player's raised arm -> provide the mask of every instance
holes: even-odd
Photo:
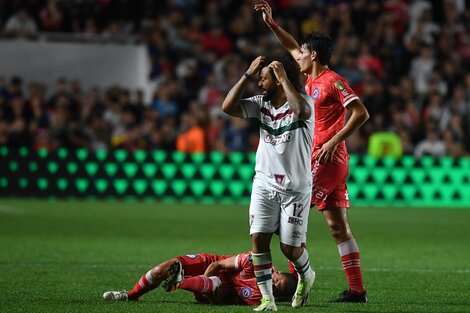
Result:
[[[300,52],[300,47],[296,40],[286,31],[277,24],[274,20],[272,16],[272,10],[268,3],[264,0],[260,0],[259,3],[255,4],[254,8],[257,12],[261,11],[264,21],[279,41],[284,47],[292,56],[295,60]]]
[[[242,110],[240,104],[247,82],[251,79],[255,79],[255,75],[260,71],[262,65],[266,58],[265,56],[259,56],[253,61],[248,69],[242,76],[240,79],[231,89],[224,100],[222,106],[222,110],[226,113],[232,116],[243,118]]]
[[[305,99],[301,95],[294,87],[288,78],[286,72],[282,63],[278,61],[273,61],[269,66],[273,71],[277,79],[281,84],[283,88],[288,103],[293,113],[299,117],[299,118],[304,120],[309,118],[311,114],[311,110],[309,105]]]

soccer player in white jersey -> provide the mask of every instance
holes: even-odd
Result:
[[[257,282],[262,295],[261,305],[253,310],[258,311],[277,311],[272,289],[272,277],[271,273],[272,261],[270,249],[270,243],[273,233],[279,234],[281,251],[294,265],[299,275],[297,289],[292,301],[292,307],[300,307],[306,304],[316,275],[310,265],[308,253],[300,244],[306,240],[306,235],[311,194],[311,176],[304,174],[310,172],[313,132],[313,101],[306,95],[300,80],[298,65],[289,61],[268,61],[265,56],[259,56],[251,64],[245,73],[229,92],[222,105],[223,111],[232,116],[243,118],[257,118],[260,123],[260,140],[256,155],[256,164],[249,212],[250,218],[250,233],[252,240],[252,257]],[[245,88],[250,80],[254,80],[258,76],[258,86],[263,94],[242,99]]]

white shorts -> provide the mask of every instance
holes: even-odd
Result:
[[[271,189],[262,182],[255,179],[253,183],[249,213],[250,219],[250,235],[257,233],[278,233],[280,242],[291,246],[300,247],[301,243],[306,243],[306,238],[311,197],[311,192],[301,193],[285,193]]]

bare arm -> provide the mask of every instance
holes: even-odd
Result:
[[[212,276],[217,276],[220,271],[223,270],[235,270],[236,266],[235,262],[236,256],[234,256],[229,258],[214,262],[209,265],[204,273],[204,275],[209,277]]]
[[[300,52],[300,47],[296,40],[286,31],[279,26],[274,20],[272,16],[272,9],[266,1],[262,0],[257,5],[256,3],[254,8],[256,12],[261,11],[262,13],[263,19],[268,26],[271,30],[278,40],[291,55],[295,60]]]
[[[369,114],[366,108],[361,101],[357,99],[349,103],[346,108],[351,114],[350,118],[342,129],[327,142],[323,145],[314,158],[318,159],[321,164],[327,163],[333,160],[334,153],[339,143],[345,140],[354,132],[362,126],[369,118]]]
[[[249,79],[243,75],[240,79],[231,89],[224,100],[222,106],[222,110],[229,115],[237,117],[242,118],[243,116],[240,104],[246,85]],[[265,59],[265,56],[260,56],[254,60],[246,72],[247,76],[253,77],[259,70],[261,66]]]
[[[311,110],[309,105],[305,99],[301,95],[293,86],[287,77],[283,64],[277,61],[274,61],[268,66],[273,69],[273,70],[277,80],[281,83],[289,105],[294,114],[303,120],[308,119],[311,114]]]

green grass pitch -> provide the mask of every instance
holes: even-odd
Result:
[[[102,298],[102,293],[107,290],[130,289],[147,270],[161,261],[174,256],[200,252],[232,254],[249,250],[247,206],[211,205],[176,205],[145,202],[107,201],[78,201],[0,200],[0,312],[252,312],[252,308],[232,306],[212,306],[197,304],[190,293],[180,290],[167,294],[160,288],[142,297],[139,303],[129,302],[106,303]],[[363,274],[370,301],[368,304],[339,304],[327,302],[347,287],[337,250],[320,213],[311,211],[309,229],[309,249],[312,263],[317,273],[313,296],[302,312],[401,312],[406,313],[427,312],[470,312],[470,252],[468,238],[470,226],[470,210],[425,209],[352,208],[350,215],[351,223],[361,250]],[[278,242],[276,237],[271,245],[276,267],[286,270],[287,266],[279,251]],[[294,311],[287,302],[278,305],[278,311]]]

